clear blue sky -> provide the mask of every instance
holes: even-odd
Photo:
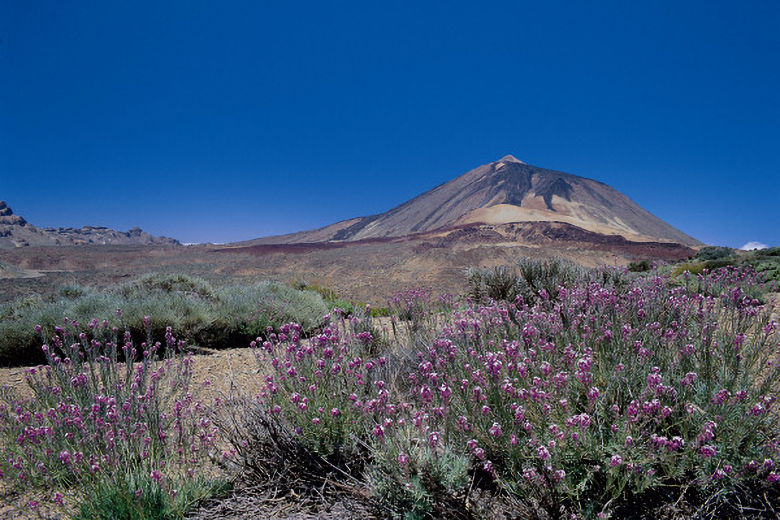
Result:
[[[666,221],[705,242],[738,247],[751,240],[780,246],[780,1],[536,2],[355,2],[109,1],[81,2],[5,0],[0,5],[0,197],[36,226],[104,225],[124,230],[133,226],[188,242],[237,240],[322,226],[342,219],[381,212],[470,169],[510,153],[531,164],[593,178],[613,186]]]

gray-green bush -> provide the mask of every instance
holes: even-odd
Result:
[[[151,274],[131,282],[99,291],[85,286],[65,286],[50,300],[32,297],[0,305],[0,365],[23,365],[43,362],[39,339],[33,328],[38,324],[49,334],[66,319],[85,323],[93,318],[111,316],[110,325],[126,327],[134,334],[144,334],[143,317],[150,316],[153,337],[157,340],[163,339],[166,327],[170,326],[191,342],[203,346],[216,347],[243,346],[259,335],[263,335],[267,327],[278,327],[289,321],[300,323],[306,332],[316,329],[329,309],[322,297],[313,291],[301,291],[281,284],[265,281],[250,285],[229,286],[216,289],[204,280],[179,274],[169,275]],[[122,310],[121,316],[117,315],[118,308]]]
[[[469,297],[476,301],[498,300],[511,302],[515,300],[518,295],[522,294],[526,286],[518,277],[516,272],[509,266],[502,265],[491,268],[479,268],[475,267],[469,268],[466,272],[469,285]]]

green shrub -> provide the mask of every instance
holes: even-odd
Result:
[[[629,263],[628,268],[629,272],[646,272],[652,270],[652,264],[649,260],[645,259],[646,260],[637,261]]]
[[[224,495],[230,487],[226,480],[207,480],[203,478],[178,481],[176,490],[167,490],[152,479],[150,475],[131,472],[120,474],[100,482],[81,502],[73,520],[179,520],[199,502],[207,498]]]
[[[378,317],[388,317],[392,315],[392,313],[389,307],[373,307],[372,305],[370,315],[375,318]]]
[[[469,297],[476,301],[488,301],[488,300],[513,302],[518,295],[522,294],[526,287],[518,277],[516,272],[509,266],[502,265],[491,268],[478,268],[474,267],[470,268],[466,271],[466,275],[469,285]]]
[[[318,283],[308,284],[304,282],[299,282],[293,286],[299,290],[312,291],[320,295],[326,303],[329,309],[337,308],[341,310],[347,315],[353,314],[359,309],[365,308],[365,304],[360,303],[345,299],[340,297],[337,292],[330,288],[319,285]]]
[[[454,452],[446,446],[440,450],[433,449],[425,443],[416,442],[412,433],[404,439],[402,450],[399,450],[398,442],[384,446],[377,446],[374,452],[375,458],[368,470],[369,484],[373,497],[394,511],[403,514],[405,519],[442,518],[457,518],[462,514],[464,489],[468,486],[470,478],[469,472],[471,464],[468,456]],[[399,464],[399,457],[406,457],[407,462]]]
[[[56,295],[60,298],[72,300],[80,298],[92,292],[90,288],[76,284],[77,285],[67,285],[59,288]]]
[[[685,273],[686,271],[692,275],[697,275],[701,274],[706,267],[705,262],[685,262],[675,267],[672,271],[672,276],[676,277]]]
[[[703,261],[720,259],[732,256],[735,256],[735,250],[726,247],[712,246],[708,246],[699,250],[694,257],[695,259]]]
[[[756,267],[756,270],[767,280],[772,280],[780,282],[780,262],[776,261],[767,261],[759,263]]]
[[[213,287],[207,282],[201,279],[182,274],[148,274],[128,284],[121,286],[115,291],[123,297],[127,299],[138,298],[143,298],[152,293],[158,292],[165,293],[176,293],[200,298],[200,299],[212,301],[216,299]]]
[[[724,267],[735,265],[739,264],[735,263],[733,258],[728,257],[722,258],[704,261],[704,268],[710,271]]]
[[[40,325],[49,330],[62,323],[63,317],[61,310],[64,304],[45,302],[35,296],[0,305],[0,364],[28,365],[42,363],[45,359],[41,351],[39,338],[34,329],[36,325]]]
[[[751,255],[756,258],[776,257],[780,257],[780,247],[771,247],[773,248],[768,248],[752,251]]]
[[[221,307],[216,324],[216,330],[224,330],[243,338],[245,344],[259,336],[265,336],[268,326],[276,330],[285,323],[295,321],[301,325],[305,333],[309,333],[321,325],[323,317],[328,312],[329,308],[322,296],[313,291],[295,289],[285,285],[272,282],[262,282],[252,286],[232,286],[221,289],[218,294]]]
[[[557,258],[542,260],[524,258],[517,261],[521,280],[525,283],[525,287],[521,295],[526,302],[530,304],[534,302],[542,295],[553,299],[558,291],[558,287],[572,285],[588,276],[588,270],[568,260]]]
[[[727,267],[751,267],[762,274],[764,282],[780,281],[780,247],[769,248],[744,252],[724,247],[713,247],[702,248],[692,260],[680,263],[673,267],[672,272],[673,276],[681,276],[686,270],[692,275],[699,275],[705,270],[712,271]]]

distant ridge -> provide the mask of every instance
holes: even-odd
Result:
[[[86,226],[79,228],[39,228],[30,224],[22,217],[14,214],[10,207],[4,201],[0,201],[0,248],[11,248],[31,246],[78,245],[165,244],[180,244],[177,240],[170,238],[153,236],[136,227],[124,232],[98,226]]]
[[[619,235],[629,240],[641,242],[659,241],[676,243],[695,247],[703,244],[650,213],[621,193],[603,183],[571,174],[529,165],[509,154],[498,160],[471,170],[408,201],[384,213],[342,221],[322,228],[285,235],[261,238],[241,243],[241,245],[310,243],[399,237],[419,233],[428,233],[468,224],[479,225],[499,225],[524,222],[559,222],[569,224],[591,232],[608,235]]]

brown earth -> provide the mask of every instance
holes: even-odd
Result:
[[[604,264],[622,266],[632,261],[644,259],[675,261],[693,256],[695,249],[669,242],[631,241],[622,236],[601,234],[561,222],[527,222],[507,224],[470,224],[406,236],[339,242],[218,246],[128,245],[34,247],[0,250],[0,302],[35,294],[50,295],[62,286],[75,283],[99,287],[122,282],[149,273],[182,273],[201,277],[214,284],[251,283],[265,278],[287,283],[304,282],[330,288],[343,297],[380,305],[399,290],[417,286],[431,287],[438,292],[461,293],[465,288],[464,270],[471,266],[487,267],[502,264],[511,264],[521,257],[545,258],[555,256],[569,259],[587,266]]]

